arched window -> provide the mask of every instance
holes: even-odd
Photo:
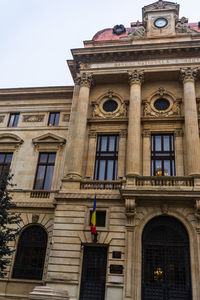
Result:
[[[22,232],[19,238],[18,246],[14,265],[13,272],[13,278],[22,279],[30,279],[41,280],[42,278],[46,251],[47,241],[47,234],[45,230],[40,226],[35,225],[27,228]]]
[[[191,291],[190,258],[189,247],[189,239],[185,228],[178,220],[172,217],[164,216],[159,216],[148,222],[143,231],[142,242],[143,245],[142,250],[143,251],[142,256],[142,300],[179,300],[177,299],[186,300],[192,300]]]

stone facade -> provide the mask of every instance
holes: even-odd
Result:
[[[44,299],[66,299],[75,300],[82,299],[85,262],[87,249],[106,249],[107,257],[104,263],[106,267],[104,274],[105,300],[145,300],[145,258],[143,233],[148,224],[157,217],[162,217],[167,220],[177,220],[188,235],[188,278],[184,284],[191,287],[185,299],[200,300],[200,281],[199,277],[200,265],[200,152],[199,142],[200,56],[200,28],[194,24],[189,25],[186,18],[179,19],[179,4],[160,0],[143,8],[143,22],[132,23],[130,28],[126,29],[121,25],[115,26],[115,30],[98,32],[91,41],[84,42],[85,48],[72,50],[73,58],[68,64],[75,82],[74,87],[1,90],[0,143],[0,152],[13,152],[11,167],[16,185],[11,192],[22,219],[20,226],[22,230],[34,224],[42,226],[48,234],[48,240],[43,272],[41,280],[13,279],[13,268],[16,252],[12,258],[12,262],[8,269],[7,277],[0,281],[0,299],[30,299]],[[100,148],[99,144],[102,137],[113,136],[118,141],[117,158],[118,165],[110,178],[108,165],[103,179],[97,165],[97,153]],[[56,157],[51,190],[34,190],[34,182],[39,152],[46,153],[56,152]],[[104,212],[105,220],[104,226],[97,226],[98,237],[96,243],[90,232],[90,214],[96,194],[97,212]],[[158,160],[154,154],[158,145],[154,147],[157,136],[161,139],[171,139],[170,150],[160,154],[160,166],[155,165]],[[7,127],[10,111],[21,113],[17,127]],[[50,112],[60,112],[59,123],[55,126],[47,126]],[[170,268],[174,270],[173,284],[176,285],[178,268],[173,263]],[[165,272],[164,267],[154,270],[152,280],[156,281],[160,275],[154,272]],[[162,284],[164,276],[160,279],[160,289],[163,293]],[[173,158],[161,159],[163,154]],[[10,246],[17,248],[18,241]],[[167,168],[169,160],[172,166]],[[166,292],[171,292],[169,285]]]

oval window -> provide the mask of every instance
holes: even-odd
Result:
[[[170,103],[167,99],[161,98],[159,99],[154,102],[154,106],[157,110],[162,111],[163,111],[169,108],[170,104]]]
[[[106,112],[111,112],[115,111],[118,107],[118,103],[116,101],[112,100],[107,100],[105,103],[104,101],[103,108]]]

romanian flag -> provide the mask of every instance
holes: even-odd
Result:
[[[96,234],[96,196],[95,194],[94,203],[91,219],[91,232],[92,234]]]

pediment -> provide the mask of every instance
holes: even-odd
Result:
[[[0,134],[0,144],[14,144],[18,145],[23,143],[23,140],[18,136],[14,134],[6,133],[2,134]]]
[[[48,133],[33,139],[32,141],[34,145],[39,144],[64,144],[66,143],[66,139],[63,138],[59,136],[55,135],[51,133]]]
[[[176,3],[167,1],[163,1],[159,0],[160,1],[157,1],[149,5],[143,7],[142,11],[143,13],[143,18],[144,16],[147,12],[156,11],[171,10],[175,10],[178,17],[179,13],[179,5]]]

